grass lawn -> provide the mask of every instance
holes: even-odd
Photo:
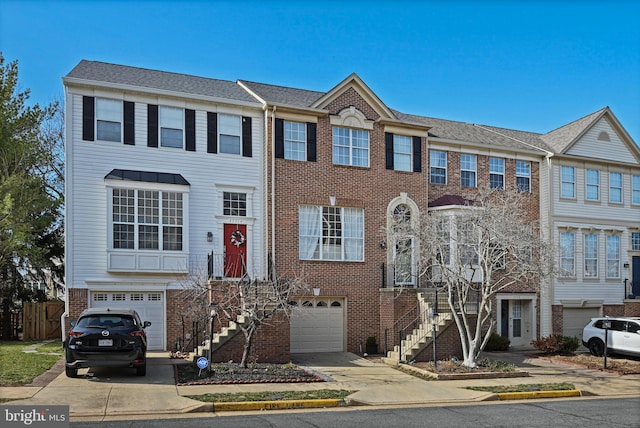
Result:
[[[467,387],[467,389],[478,391],[484,391],[496,393],[519,392],[545,391],[571,390],[575,389],[574,384],[563,382],[561,383],[528,384],[493,386],[487,386]]]
[[[343,399],[355,391],[339,390],[323,389],[312,391],[292,391],[270,392],[261,392],[223,393],[219,393],[196,395],[189,395],[185,397],[205,402],[234,402],[257,401],[294,400],[331,399]]]
[[[15,386],[29,384],[37,377],[49,369],[59,360],[63,357],[63,349],[61,343],[56,341],[42,345],[35,350],[38,352],[28,353],[23,352],[23,349],[39,342],[37,341],[0,341],[0,386]]]

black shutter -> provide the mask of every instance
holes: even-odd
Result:
[[[129,145],[135,145],[135,103],[131,102],[123,101],[124,127],[124,144]]]
[[[275,158],[284,158],[284,119],[275,119]]]
[[[158,106],[150,104],[148,106],[148,141],[147,143],[148,147],[158,147]]]
[[[317,123],[307,123],[307,161],[316,162],[316,137]]]
[[[185,109],[185,147],[187,151],[196,151],[195,121],[195,110]]]
[[[86,141],[94,141],[95,139],[94,125],[95,121],[95,104],[94,97],[83,96],[83,102],[82,125],[82,139]]]
[[[421,160],[422,152],[422,144],[421,137],[417,136],[413,136],[413,172],[422,172],[422,164]]]
[[[217,113],[207,112],[207,153],[217,153]]]
[[[393,133],[385,133],[385,149],[386,169],[394,170],[394,161],[393,138]]]
[[[251,117],[242,117],[242,157],[252,157],[252,144]]]

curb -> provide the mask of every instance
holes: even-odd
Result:
[[[213,412],[232,411],[267,410],[301,409],[308,408],[318,408],[339,407],[346,406],[344,399],[318,399],[314,400],[288,400],[266,401],[238,402],[213,402]]]
[[[537,391],[521,392],[499,393],[496,394],[500,400],[516,400],[527,399],[550,398],[575,397],[578,397],[583,395],[580,390],[558,390],[556,391]]]

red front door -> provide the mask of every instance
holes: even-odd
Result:
[[[224,231],[225,253],[225,277],[230,278],[239,278],[245,273],[246,265],[246,252],[247,244],[246,225],[224,224]]]

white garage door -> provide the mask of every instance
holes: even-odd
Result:
[[[139,314],[143,321],[149,321],[153,324],[146,329],[149,350],[165,350],[165,323],[164,292],[158,292],[141,291],[137,292],[101,292],[92,292],[91,303],[91,307],[100,308],[128,308],[135,309]]]
[[[582,337],[582,330],[592,318],[600,316],[600,308],[563,308],[563,336],[569,336]]]
[[[291,353],[332,352],[342,352],[344,348],[344,306],[342,300],[332,299],[310,299],[299,302],[298,306],[293,312],[290,319]]]

